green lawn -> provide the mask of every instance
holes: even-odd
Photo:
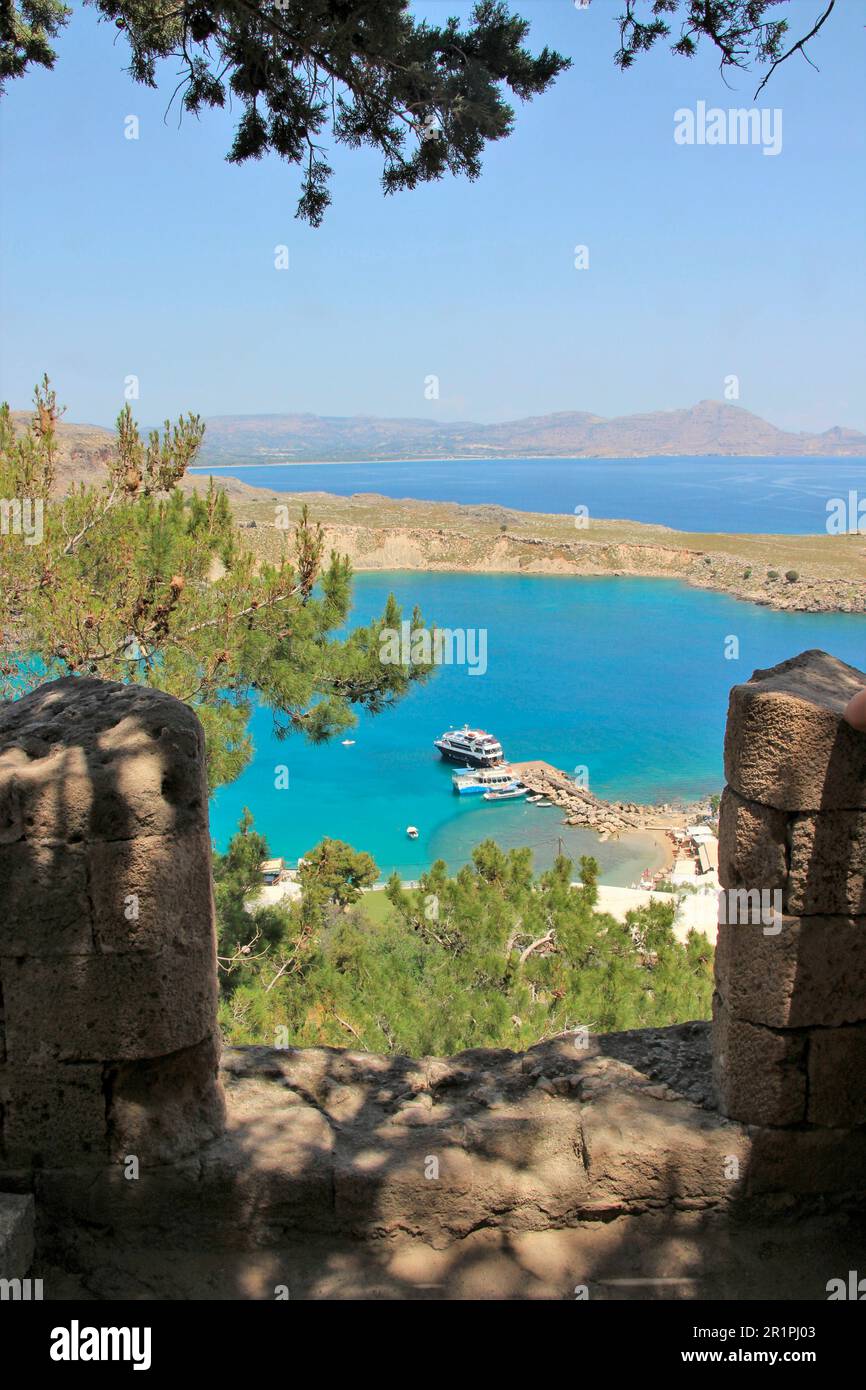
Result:
[[[373,923],[380,924],[386,921],[394,911],[387,898],[384,889],[375,889],[369,892],[363,893],[358,906],[366,918]]]

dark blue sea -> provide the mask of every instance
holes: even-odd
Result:
[[[805,534],[825,531],[828,500],[855,490],[866,496],[866,460],[831,458],[798,459],[681,457],[677,458],[463,460],[351,464],[233,465],[206,471],[238,477],[250,485],[281,491],[326,491],[346,496],[369,491],[392,497],[497,504],[521,510],[574,515],[575,507],[586,506],[591,516],[636,520],[689,531]]]

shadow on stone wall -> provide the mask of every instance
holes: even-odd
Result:
[[[216,1082],[214,926],[202,730],[191,710],[157,690],[68,677],[0,709],[0,986],[4,1014],[0,1058],[0,1166],[11,1169],[100,1164],[129,1151],[148,1159],[190,1151],[221,1127],[221,1098]]]
[[[721,929],[717,959],[718,1027],[695,1023],[589,1039],[562,1037],[520,1054],[489,1049],[419,1060],[330,1049],[229,1049],[216,1076],[216,967],[202,734],[193,712],[159,692],[75,678],[51,684],[0,712],[0,958],[5,1044],[0,1060],[0,1187],[36,1192],[40,1258],[48,1297],[365,1297],[645,1298],[652,1297],[824,1297],[827,1280],[855,1267],[863,1242],[866,1136],[859,1110],[862,1072],[818,1089],[810,1061],[830,1037],[862,1036],[864,976],[837,955],[843,940],[859,951],[846,918],[791,918],[792,893],[818,893],[828,832],[821,821],[799,878],[794,870],[805,811],[766,796],[772,769],[730,743],[722,839],[723,882],[779,886],[787,893],[785,931],[769,938],[758,924]],[[811,699],[777,686],[745,696],[742,747],[791,749],[791,708]],[[835,714],[813,698],[800,723],[823,730],[831,782],[851,782],[851,745]],[[827,806],[826,774],[815,804],[821,816],[851,809]],[[809,787],[809,765],[791,765],[796,786]],[[724,1112],[718,1110],[712,1080],[712,1050]],[[819,1012],[849,998],[841,1019]],[[866,736],[863,763],[853,785],[866,786]],[[849,872],[859,850],[841,853]]]

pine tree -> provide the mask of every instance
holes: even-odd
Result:
[[[88,0],[105,20],[112,21],[128,44],[132,78],[150,87],[158,86],[164,59],[181,78],[175,92],[182,110],[196,116],[207,108],[232,106],[241,112],[227,159],[239,164],[271,152],[302,171],[297,215],[317,227],[331,199],[325,138],[352,149],[369,146],[383,157],[382,187],[387,194],[459,172],[477,179],[484,145],[510,135],[515,114],[502,93],[505,86],[523,103],[545,91],[570,62],[547,48],[534,57],[523,44],[530,25],[499,0],[479,0],[466,27],[450,17],[441,26],[414,19],[407,0],[183,0],[167,5],[160,0]],[[0,9],[0,76],[20,76],[32,63],[53,67],[55,55],[48,42],[72,12],[51,0],[7,1]]]
[[[533,876],[530,850],[503,851],[489,840],[476,848],[472,862],[451,877],[440,860],[409,890],[393,876],[386,889],[392,911],[384,921],[370,919],[358,908],[330,907],[314,894],[314,922],[305,926],[303,904],[285,911],[285,939],[265,955],[240,967],[240,979],[227,990],[221,1013],[228,1037],[235,1042],[262,1042],[284,1027],[294,1045],[357,1045],[373,1051],[448,1054],[472,1047],[509,1047],[519,1051],[547,1037],[584,1027],[597,1033],[708,1017],[712,987],[712,950],[705,938],[693,934],[684,946],[672,935],[673,908],[658,902],[631,914],[624,924],[594,909],[594,861],[585,861],[583,884],[573,885],[573,866],[564,855],[544,874]],[[333,849],[322,847],[307,857],[332,863]]]
[[[351,609],[351,565],[334,552],[325,562],[322,530],[303,512],[293,534],[284,532],[279,562],[259,565],[234,526],[227,498],[211,481],[205,496],[186,497],[178,486],[200,449],[205,426],[192,414],[142,440],[128,404],[118,417],[116,443],[102,486],[75,486],[66,497],[55,498],[57,399],[46,378],[36,390],[34,417],[23,435],[16,436],[8,406],[0,407],[0,496],[4,506],[0,556],[0,675],[9,698],[58,675],[83,674],[156,686],[193,705],[205,728],[210,786],[236,778],[252,755],[248,724],[254,700],[271,708],[278,737],[297,732],[319,743],[356,724],[358,708],[379,714],[431,673],[432,663],[393,664],[380,661],[382,628],[399,627],[403,612],[391,596],[381,618],[343,634]],[[27,533],[23,518],[39,519],[40,538]],[[417,609],[412,624],[424,626]]]

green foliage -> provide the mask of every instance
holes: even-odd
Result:
[[[22,76],[31,65],[53,68],[56,56],[50,42],[56,36],[71,14],[71,9],[58,0],[3,0],[0,4],[0,94],[4,91],[6,79]]]
[[[502,94],[505,87],[523,102],[545,91],[571,62],[546,47],[535,57],[524,45],[530,24],[499,0],[478,0],[466,28],[452,17],[439,26],[413,18],[407,0],[293,0],[281,6],[269,0],[86,0],[124,35],[129,45],[129,72],[136,81],[157,88],[164,60],[180,75],[180,105],[189,114],[237,103],[240,113],[228,159],[237,164],[272,152],[303,171],[298,216],[318,226],[331,199],[324,135],[350,148],[371,147],[383,156],[382,188],[388,193],[457,172],[476,179],[485,144],[510,135],[515,113]],[[781,0],[624,0],[625,10],[615,17],[621,39],[614,59],[623,70],[670,33],[673,18],[681,22],[671,51],[690,58],[705,39],[720,52],[720,69],[765,66],[764,83],[777,65],[805,46],[829,17],[836,0],[830,0],[812,27],[786,47],[789,19],[776,17]],[[2,0],[0,7],[0,92],[4,78],[21,76],[31,64],[52,68],[56,55],[50,43],[72,12],[58,0]]]
[[[767,574],[767,579],[770,581],[774,581],[778,580],[779,576],[779,572],[775,570],[769,570]]]
[[[478,0],[465,27],[452,17],[440,25],[414,19],[407,0],[293,0],[281,6],[270,0],[88,0],[128,41],[130,73],[136,81],[157,88],[165,61],[183,111],[197,115],[205,108],[236,107],[240,112],[228,158],[238,164],[273,152],[302,171],[298,216],[317,226],[330,202],[330,169],[323,137],[354,149],[368,145],[384,158],[382,182],[386,194],[458,172],[477,179],[485,144],[510,135],[515,113],[503,95],[504,87],[523,103],[545,91],[570,62],[546,47],[536,57],[523,45],[530,25],[500,0]],[[70,13],[50,0],[25,0],[17,6],[6,1],[0,7],[0,73],[17,77],[31,61],[51,66],[55,57],[47,43]]]
[[[791,569],[785,572],[785,580],[790,583],[796,583],[799,579],[799,572],[793,569]]]
[[[625,11],[616,18],[620,29],[620,45],[615,56],[616,63],[624,70],[632,66],[638,55],[651,49],[657,41],[671,36],[671,18],[680,19],[680,32],[670,50],[675,54],[692,58],[703,39],[707,39],[720,53],[720,70],[724,76],[725,68],[748,69],[752,63],[768,67],[758,92],[777,66],[797,51],[805,53],[805,45],[820,29],[834,8],[835,0],[828,0],[824,10],[810,30],[786,47],[789,24],[787,17],[777,17],[781,4],[790,4],[792,0],[625,0]]]
[[[142,440],[128,405],[118,416],[116,446],[102,487],[76,487],[64,498],[55,498],[57,401],[46,378],[36,391],[34,417],[26,432],[16,437],[8,407],[0,407],[0,498],[43,508],[39,543],[10,525],[3,536],[3,585],[0,591],[0,685],[10,697],[59,675],[84,674],[156,686],[193,705],[205,729],[211,787],[237,777],[252,753],[247,724],[255,695],[271,708],[278,737],[297,731],[319,743],[356,724],[356,708],[380,713],[431,672],[431,662],[388,663],[380,660],[382,627],[399,629],[403,612],[391,596],[381,618],[343,634],[351,609],[351,566],[334,552],[324,564],[322,530],[303,512],[293,534],[282,530],[282,555],[277,563],[259,565],[234,525],[226,496],[211,483],[205,495],[186,493],[179,487],[200,446],[205,426],[192,414]],[[416,609],[412,626],[424,626]]]
[[[299,875],[305,897],[333,903],[343,907],[358,901],[364,888],[372,885],[379,876],[378,866],[368,853],[354,851],[347,843],[326,837],[316,848],[304,856]]]
[[[386,888],[390,911],[329,908],[318,899],[311,914],[306,901],[281,910],[285,928],[281,941],[260,956],[264,934],[251,947],[252,958],[235,965],[223,989],[220,1019],[229,1042],[273,1042],[279,1035],[296,1046],[335,1045],[412,1054],[448,1054],[475,1046],[527,1047],[545,1037],[580,1026],[601,1032],[708,1016],[712,989],[712,949],[704,937],[693,934],[685,947],[672,936],[672,908],[657,902],[630,914],[625,925],[595,910],[598,865],[590,858],[581,861],[581,885],[572,885],[572,863],[561,856],[549,871],[535,877],[529,849],[502,850],[490,840],[476,848],[472,863],[450,878],[439,860],[411,891],[393,877]],[[305,858],[332,863],[335,851],[322,845]],[[239,934],[220,923],[220,940],[231,946]],[[259,914],[248,920],[247,941],[259,923]]]
[[[218,928],[217,949],[220,962],[225,966],[257,934],[266,946],[276,948],[284,939],[288,923],[284,908],[267,906],[257,909],[254,926],[244,904],[261,886],[260,863],[269,856],[267,840],[253,829],[253,816],[245,807],[238,829],[226,853],[214,856],[214,887]]]

